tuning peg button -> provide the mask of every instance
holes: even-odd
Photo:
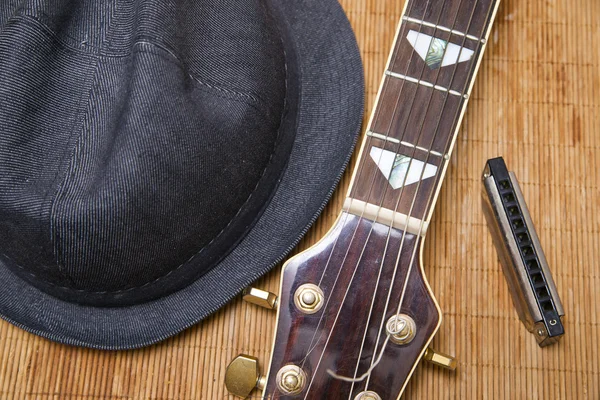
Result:
[[[457,360],[453,357],[437,351],[431,348],[427,348],[423,357],[427,361],[433,364],[443,368],[451,370],[455,370],[457,366]]]
[[[264,389],[266,378],[259,373],[259,369],[258,358],[244,354],[240,354],[230,363],[226,370],[225,379],[225,386],[230,393],[238,397],[247,398],[256,387],[260,390]]]
[[[243,290],[242,296],[244,301],[272,310],[276,310],[278,297],[273,293],[255,288],[249,287]]]

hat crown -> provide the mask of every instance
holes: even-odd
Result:
[[[184,4],[172,2],[104,2],[48,1],[16,6],[0,22],[1,34],[10,36],[15,45],[0,51],[0,81],[7,82],[0,95],[0,256],[15,272],[42,290],[67,300],[92,305],[127,305],[163,296],[186,286],[213,266],[243,237],[269,201],[290,150],[293,136],[279,134],[287,102],[293,102],[283,39],[274,20],[259,1],[208,0]]]

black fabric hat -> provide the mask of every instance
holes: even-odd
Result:
[[[326,204],[348,161],[359,130],[363,106],[362,66],[355,39],[342,9],[335,0],[151,0],[145,1],[7,0],[0,7],[0,316],[21,328],[58,342],[104,349],[128,349],[152,344],[175,334],[206,317],[279,262],[295,246]]]

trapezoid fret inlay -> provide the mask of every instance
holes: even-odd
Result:
[[[448,41],[422,33],[420,33],[414,30],[410,30],[406,37],[409,42],[429,68],[434,69],[468,61],[472,58],[474,51]]]
[[[381,172],[386,178],[393,189],[396,189],[413,184],[419,181],[433,177],[437,171],[437,166],[412,158],[408,156],[373,146],[370,151],[370,155],[372,159],[376,164]]]

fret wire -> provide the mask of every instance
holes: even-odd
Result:
[[[457,35],[462,36],[475,41],[481,41],[481,43],[485,43],[487,39],[483,38],[479,38],[470,34],[466,34],[460,31],[435,24],[422,20],[406,16],[405,15],[402,19],[408,22],[419,24],[437,29]]]
[[[391,299],[392,289],[394,287],[396,274],[399,266],[400,259],[406,236],[406,230],[403,230],[400,246],[400,250],[398,254],[391,281],[391,285],[388,294],[377,336],[371,360],[371,368],[372,366],[377,354],[377,349],[385,321],[385,317]],[[410,219],[415,202],[417,198],[425,169],[424,167],[421,171],[420,178],[417,182],[417,187],[408,213],[407,214]],[[429,109],[434,92],[431,92],[427,105],[426,110],[416,143],[418,143],[423,131],[426,116]],[[405,174],[403,184],[401,187],[401,192],[397,197],[396,204],[394,208],[394,212],[397,212],[404,190],[408,174]],[[409,278],[412,265],[410,265],[405,280],[398,310],[400,310],[406,287]],[[460,0],[453,24],[455,26],[459,18],[460,7],[462,4],[462,0]],[[467,33],[477,6],[475,4],[470,16],[468,24]],[[459,63],[457,62],[454,66],[454,70],[452,75],[451,84],[456,74]],[[412,104],[409,110],[409,115],[406,120],[406,124],[404,129],[406,129],[410,120],[410,115],[412,112]],[[371,374],[369,373],[367,377],[365,390],[368,389]],[[466,40],[465,36],[461,45],[458,60],[463,49]],[[398,107],[401,95],[397,99],[392,120]],[[433,145],[437,131],[437,126],[431,141],[431,146]],[[448,96],[447,94],[442,109],[444,109]],[[440,74],[439,70],[436,76],[436,84]],[[438,170],[436,170],[434,183],[437,179]],[[444,47],[444,55],[445,56],[448,47]],[[381,348],[381,352],[385,351],[385,345]],[[410,170],[410,165],[413,161],[412,157],[408,167]],[[416,92],[413,101],[413,105],[416,98]],[[397,311],[397,319],[400,311]],[[438,123],[441,119],[441,114]],[[435,28],[433,35],[435,35]],[[425,67],[423,67],[422,74]],[[412,155],[414,158],[414,151]],[[359,360],[361,355],[359,353]],[[415,246],[416,249],[419,246]],[[391,229],[389,234],[391,234]]]
[[[439,91],[449,93],[456,97],[460,96],[467,101],[469,97],[469,93],[460,93],[459,91],[435,84],[429,81],[424,80],[387,70],[383,75],[392,76],[399,79],[407,80],[410,82],[418,84],[425,87],[429,87]],[[348,194],[352,196],[352,192],[357,190],[357,184],[361,182],[357,178],[363,177],[362,176],[354,176],[352,180],[352,184]],[[365,152],[361,150],[361,154],[359,166],[361,170],[365,163],[365,160],[369,158],[365,156]],[[399,53],[399,46],[395,46],[392,52]],[[482,38],[479,43],[485,44],[487,38]],[[470,74],[466,74],[465,79],[467,82],[470,78]],[[381,107],[377,107],[376,111],[378,116]],[[371,125],[374,125],[379,118],[376,118]],[[461,52],[464,47],[464,40],[463,42],[463,46],[460,46]],[[402,28],[406,29],[406,24],[402,24]],[[440,138],[443,136],[439,134],[435,137]],[[461,108],[461,104],[457,104],[457,108]],[[400,21],[404,21],[406,16],[404,16]],[[443,151],[442,154],[447,154],[447,151]],[[431,24],[434,26],[440,26],[435,24]],[[485,23],[481,28],[485,28]],[[405,88],[401,87],[400,91],[401,91]],[[445,108],[441,110],[443,114]],[[438,72],[438,77],[441,77]]]
[[[377,354],[377,345],[376,343],[375,348],[373,354],[371,366],[369,369],[367,373],[367,381],[366,385],[368,389],[368,385],[370,377],[370,373],[374,367],[373,362],[374,361]],[[356,379],[356,375],[358,372],[358,367],[360,363],[360,360],[362,352],[362,345],[361,348],[358,359],[357,365],[354,376]],[[387,249],[388,244],[386,243],[386,249],[382,258],[382,263],[380,271],[379,275],[380,273],[381,275],[381,270],[383,267],[384,260]],[[406,233],[406,229],[404,229],[402,241],[400,248],[402,248],[402,247]],[[388,293],[388,301],[386,304],[386,310],[387,308],[387,304],[389,304],[389,295],[391,295],[391,289]],[[396,273],[398,264],[396,265],[394,269],[394,277]],[[391,233],[391,227],[388,233],[388,242],[389,244],[389,236]],[[375,292],[373,299],[373,303],[377,292],[377,288],[376,287]],[[385,193],[387,190],[387,184],[384,191],[384,195],[383,197],[385,197]],[[424,172],[424,168],[421,172],[421,180]],[[409,163],[409,167],[410,169],[410,164],[411,162],[412,164],[413,160],[412,157]],[[365,329],[365,337],[363,337],[363,344],[366,337],[366,331]],[[471,21],[475,8],[474,8],[472,13],[471,16],[470,21]],[[407,175],[405,175],[404,179],[404,183],[406,182]],[[464,43],[463,41],[463,46],[461,46],[461,48],[460,53],[464,47]],[[402,192],[405,186],[403,183],[401,192]],[[407,125],[410,118],[411,117],[407,117]],[[413,103],[416,98],[416,94],[415,92],[415,96],[413,99]],[[366,329],[369,329],[368,328],[369,322],[368,322],[367,321],[367,325]],[[384,317],[382,317],[382,324],[383,326]],[[381,351],[383,352],[385,348],[385,346],[383,347]],[[456,74],[456,66],[455,68],[454,75]],[[373,304],[371,306],[371,311],[372,313]],[[380,335],[379,334],[377,341],[378,343],[379,339]],[[401,194],[398,199],[398,203],[400,199]],[[430,103],[432,97],[430,97],[430,99],[429,103]],[[446,50],[447,49],[444,49],[444,55]],[[424,73],[422,69],[421,74]],[[399,102],[400,97],[399,95],[398,100]],[[416,199],[416,194],[419,192],[415,193],[415,197]],[[355,387],[353,383],[352,388]],[[459,19],[457,18],[456,17],[455,22],[456,24],[456,19]],[[380,333],[381,331],[381,325],[380,327]],[[396,110],[395,108],[394,113],[394,115]],[[458,14],[458,9],[457,11],[457,16]],[[369,315],[369,320],[370,322],[370,317]],[[428,105],[427,109],[428,107],[429,109],[429,104]],[[382,197],[382,202],[383,202],[383,198]],[[391,279],[394,281],[394,278]],[[469,25],[470,27],[470,23],[469,21]],[[439,78],[439,74],[438,72],[438,76]],[[397,109],[397,105],[396,103],[396,107]],[[412,110],[412,108],[408,110]],[[392,116],[392,120],[393,122],[393,118]],[[413,152],[413,156],[414,158],[414,154]],[[413,199],[413,203],[414,205],[414,201]],[[410,219],[410,215],[409,213],[409,217]],[[378,280],[379,282],[379,278],[378,276]],[[384,311],[384,315],[385,317],[385,313]],[[351,392],[352,394],[352,390],[351,388]],[[420,138],[420,133],[419,136]],[[417,141],[418,143],[418,138]],[[422,223],[421,226],[422,228]]]
[[[449,93],[450,89],[441,86],[421,79],[425,70],[425,64],[421,69],[420,78],[409,77],[405,74],[396,73],[389,70],[393,64],[393,63],[388,66],[385,75],[391,76],[399,78],[404,78],[403,81],[407,81],[415,83],[441,91]],[[404,89],[404,85],[402,85],[399,91],[394,110],[387,129],[386,130],[386,136],[390,137],[390,134],[394,118],[399,108],[399,102],[402,97],[402,93]],[[411,105],[407,107],[409,114],[406,118],[406,124],[408,124],[413,110],[413,106],[416,100],[417,92],[415,94],[411,100]],[[413,55],[409,60],[409,64],[407,67],[407,72],[414,59],[419,59]],[[387,186],[385,186],[383,194],[381,198],[382,204],[387,193]],[[399,54],[401,49],[399,45],[398,45],[392,50]],[[438,16],[438,22],[442,15],[443,7],[441,7]],[[453,95],[461,96],[461,93],[452,90]],[[405,186],[403,185],[398,197],[401,197]],[[406,125],[404,129],[400,130],[404,136],[406,132]],[[458,9],[455,15],[455,22],[456,22],[458,14]],[[366,200],[370,201],[370,194],[368,194]],[[425,15],[428,6],[426,6],[424,11]],[[401,25],[405,27],[405,24],[401,22]],[[402,32],[402,26],[398,33]],[[400,37],[397,39],[401,40],[404,39]],[[437,76],[440,76],[439,70]],[[379,165],[379,161],[375,164]],[[362,160],[364,162],[366,158]]]
[[[379,339],[381,336],[381,331],[385,318],[385,311],[382,317],[379,333],[377,337],[377,341],[374,348],[373,353],[372,359],[371,366],[367,375],[367,379],[365,389],[367,391],[370,378],[370,372],[374,366],[373,363],[377,355],[377,350]],[[396,102],[396,106],[395,106],[391,120],[389,129],[391,129],[391,123],[393,122],[395,114],[398,108],[398,104],[400,100],[401,96],[401,91]],[[404,181],[401,187],[400,195],[398,195],[398,204],[406,185],[406,181],[408,174],[405,174],[403,181]],[[398,257],[400,256],[402,247],[403,247],[405,236],[406,238],[406,229],[404,229]],[[396,264],[393,275],[392,280],[392,286],[394,281],[397,270],[398,264]],[[390,298],[391,294],[391,288],[388,292],[388,299],[386,303],[386,310],[389,303]],[[412,112],[412,105],[409,109],[409,115],[406,120],[407,125],[410,120],[410,115]],[[410,169],[410,165],[413,163],[414,155],[414,151],[411,159],[410,159],[408,168]],[[385,193],[387,192],[387,184],[385,187],[383,196],[381,201],[383,202],[385,197]],[[421,172],[421,179],[418,181],[420,185],[425,169],[423,168]],[[456,24],[458,17],[459,10],[458,9],[456,14],[454,24]],[[415,93],[412,101],[413,105],[415,100],[418,93]],[[355,372],[355,378],[358,371],[359,362],[357,362],[357,368]],[[362,346],[360,351],[358,359],[360,360],[362,352]],[[391,234],[391,228],[388,233],[388,244],[389,242],[389,238]],[[424,65],[421,71],[421,78],[425,69]],[[431,95],[427,108],[428,110],[431,100],[432,96]],[[383,268],[384,258],[386,257],[382,257],[382,263],[381,268]],[[464,47],[464,41],[461,47],[460,53]],[[436,79],[436,82],[439,77],[440,73],[438,72]],[[363,339],[363,344],[366,336],[366,329],[365,332],[365,336]],[[385,345],[381,350],[382,353],[385,349]],[[446,52],[447,48],[444,48],[444,55]],[[394,212],[398,211],[397,210],[397,203]],[[456,74],[456,66],[453,76]],[[403,136],[406,131],[407,130],[403,130]],[[418,192],[418,190],[415,194],[415,199]],[[387,252],[387,242],[385,251]],[[475,10],[472,11],[471,17],[473,14]],[[408,217],[410,219],[410,211]],[[420,132],[419,137],[420,139],[421,134]],[[368,330],[368,323],[366,328]],[[439,16],[441,18],[441,12]],[[469,27],[470,23],[471,19],[469,21]],[[396,51],[400,51],[397,48]],[[373,300],[373,302],[375,298],[375,294]],[[377,293],[377,289],[375,293]],[[417,141],[418,144],[418,138]],[[413,202],[414,205],[414,199]],[[435,30],[434,33],[435,35]],[[381,274],[381,269],[380,272]],[[370,321],[370,316],[369,319]]]
[[[430,82],[415,78],[404,75],[387,70],[385,73],[385,75],[415,83],[421,85],[435,89],[443,92],[447,92],[451,94],[459,97],[463,96],[465,99],[469,97],[466,93],[464,95],[457,91],[438,85],[434,84]]]
[[[406,289],[413,265],[415,258],[417,245],[413,250],[409,264],[409,271],[408,269],[406,280],[405,279],[403,290],[400,301],[399,301],[396,314],[396,319],[400,315]],[[467,80],[466,85],[470,83],[469,92],[472,87],[479,64],[483,56],[483,52],[485,49],[486,41],[483,41],[480,50],[478,57],[477,64],[474,70],[474,74]],[[438,192],[441,185],[441,181],[435,190],[431,192],[428,197],[427,204],[423,217],[425,218],[425,215],[434,198],[433,194]],[[490,4],[490,10],[494,5],[492,15],[491,21],[495,16],[500,1],[491,0]],[[458,124],[456,117],[460,114],[459,121],[463,114],[464,116],[464,112],[466,104],[458,110],[455,116],[455,125]],[[456,132],[448,138],[454,140],[456,137]],[[421,229],[426,222],[423,218],[421,221]],[[459,126],[456,126],[456,131],[458,131]],[[387,311],[387,306],[384,314],[384,316]],[[434,210],[431,208],[430,213]],[[489,15],[489,10],[487,11]],[[489,28],[488,33],[489,35]],[[410,212],[409,217],[410,219]]]
[[[427,149],[423,147],[415,145],[411,143],[380,134],[372,131],[367,131],[366,135],[382,140],[397,144],[400,144],[409,147],[415,148],[422,151],[427,152],[433,155],[446,158],[447,155],[436,151]]]

